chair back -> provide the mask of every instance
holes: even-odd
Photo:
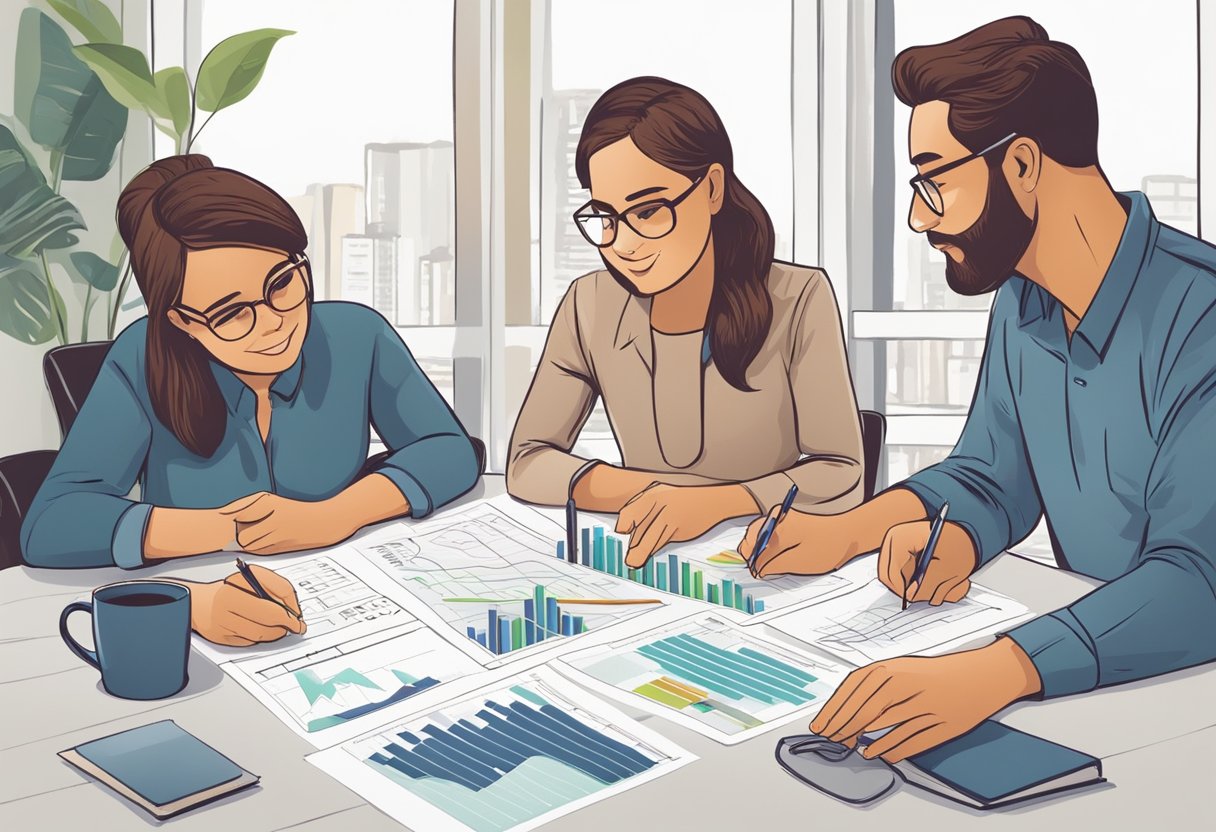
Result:
[[[885,440],[886,423],[885,416],[879,412],[868,410],[859,411],[862,432],[864,463],[864,500],[869,501],[875,494],[878,471]]]
[[[51,450],[35,450],[16,454],[0,459],[0,570],[23,563],[20,542],[20,532],[23,521],[37,491],[48,474],[57,453]]]
[[[43,363],[44,376],[50,393],[61,430],[62,437],[66,437],[93,385],[112,342],[105,341],[74,344],[56,347],[46,352]]]

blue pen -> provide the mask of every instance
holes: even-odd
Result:
[[[948,513],[949,503],[945,502],[931,526],[929,537],[925,547],[918,557],[912,577],[907,585],[918,584],[923,580],[937,544]],[[907,609],[906,586],[903,601],[903,609]]]
[[[755,550],[747,563],[749,570],[752,570],[755,562],[764,549],[777,525],[788,513],[798,492],[798,486],[794,483],[789,490],[776,517],[770,517],[761,530]]]
[[[282,608],[294,618],[302,621],[302,617],[292,609],[281,601],[270,595],[261,585],[248,565],[242,559],[236,558],[236,567],[258,597],[273,602]]]

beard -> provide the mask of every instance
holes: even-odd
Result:
[[[1037,207],[1034,217],[1027,217],[1020,207],[999,167],[991,167],[985,208],[975,223],[962,234],[950,235],[930,230],[925,233],[930,244],[947,244],[955,246],[964,254],[961,263],[946,255],[946,280],[952,291],[965,296],[985,294],[998,288],[1015,273],[1016,266],[1028,248],[1037,227]]]

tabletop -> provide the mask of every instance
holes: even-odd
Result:
[[[999,715],[1008,724],[1102,757],[1107,784],[982,814],[906,785],[864,810],[839,803],[799,783],[779,769],[772,752],[779,736],[806,730],[801,722],[789,723],[731,748],[663,719],[620,704],[621,709],[698,756],[697,762],[545,825],[545,830],[620,830],[643,820],[655,828],[755,829],[761,824],[778,828],[810,821],[834,828],[964,829],[981,815],[997,826],[1038,824],[1046,828],[1128,828],[1134,821],[1194,824],[1196,818],[1213,815],[1209,798],[1211,761],[1216,754],[1216,668],[1193,668],[1152,680],[1053,701],[1019,703]],[[97,672],[73,656],[60,639],[57,626],[60,609],[99,585],[133,577],[133,573],[115,569],[60,571],[14,567],[0,574],[0,829],[139,830],[163,825],[58,759],[57,752],[81,742],[167,717],[262,777],[260,786],[165,822],[183,830],[401,830],[400,825],[303,759],[315,749],[267,712],[253,697],[197,652],[191,656],[189,684],[179,695],[155,702],[126,701],[103,693]],[[1067,604],[1096,586],[1093,581],[1006,553],[984,567],[977,582],[1016,598],[1040,614]],[[139,577],[165,575],[208,580],[229,574],[233,556],[216,554],[140,570]],[[486,477],[461,503],[504,493],[502,477]],[[769,637],[799,644],[767,626]]]

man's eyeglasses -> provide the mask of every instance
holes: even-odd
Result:
[[[311,283],[308,259],[304,254],[295,254],[287,261],[271,270],[264,283],[263,300],[231,304],[211,315],[180,304],[174,307],[183,316],[207,325],[219,339],[230,342],[241,340],[253,331],[256,320],[256,307],[263,303],[277,312],[286,313],[300,306],[311,294]]]
[[[943,216],[945,208],[943,199],[939,187],[931,180],[941,175],[973,160],[979,158],[1004,145],[1016,137],[1018,133],[1012,133],[985,148],[977,152],[914,177],[908,181],[914,190],[937,216]]]
[[[676,226],[675,208],[693,192],[705,177],[699,175],[688,189],[673,199],[657,199],[636,205],[618,213],[593,200],[581,207],[573,216],[577,226],[586,240],[598,248],[606,248],[614,243],[620,223],[623,223],[640,236],[647,239],[658,239],[670,233]]]

